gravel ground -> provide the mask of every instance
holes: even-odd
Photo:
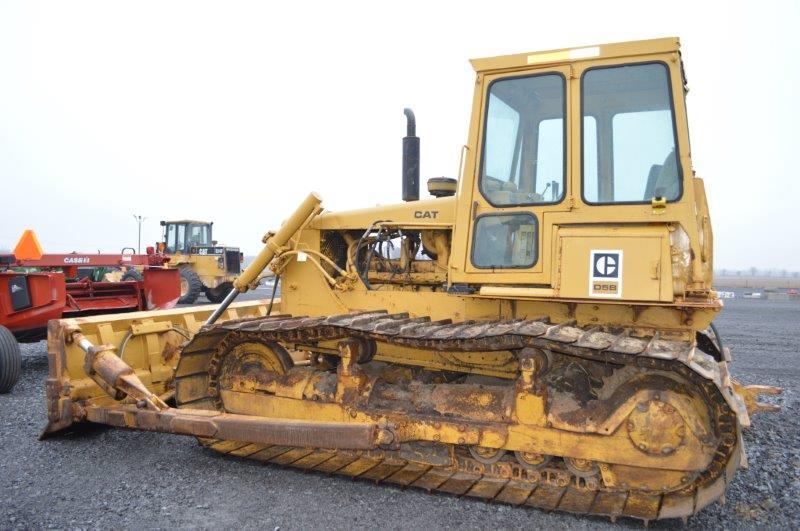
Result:
[[[638,521],[624,520],[614,526],[606,519],[557,514],[424,493],[263,465],[243,459],[220,456],[197,445],[193,438],[92,427],[81,432],[41,442],[36,439],[44,423],[43,382],[47,369],[45,342],[23,345],[23,378],[11,394],[0,396],[0,528],[112,528],[225,527],[302,529],[313,528],[544,528],[564,527],[586,529],[641,526]],[[739,472],[727,493],[727,505],[714,504],[689,521],[693,528],[800,528],[796,514],[800,492],[800,408],[797,397],[800,386],[800,303],[793,301],[741,300],[726,300],[727,307],[717,322],[724,339],[734,352],[733,373],[744,382],[782,386],[786,392],[776,400],[784,407],[779,414],[760,414],[744,436],[751,468]],[[654,522],[656,528],[679,526],[679,521]]]

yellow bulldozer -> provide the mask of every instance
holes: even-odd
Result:
[[[472,60],[476,75],[470,127],[457,179],[437,178],[427,182],[432,199],[419,199],[419,145],[413,113],[407,109],[407,136],[403,139],[402,204],[345,212],[323,212],[320,198],[312,193],[277,231],[265,234],[263,250],[238,278],[219,306],[54,321],[50,323],[46,437],[81,422],[189,435],[216,451],[276,464],[512,504],[577,513],[642,519],[687,518],[721,497],[745,459],[742,436],[753,412],[777,408],[757,399],[779,389],[739,384],[729,373],[730,354],[711,324],[724,306],[712,287],[712,232],[703,184],[692,168],[685,103],[686,81],[676,37]],[[235,303],[235,296],[252,288],[266,267],[282,281],[281,299]]]
[[[213,222],[190,220],[177,221],[160,221],[163,228],[163,239],[158,245],[158,250],[171,257],[167,267],[179,268],[181,277],[181,295],[179,302],[185,304],[194,303],[202,292],[211,303],[220,303],[232,287],[234,281],[241,271],[243,256],[238,248],[221,245],[212,238]]]

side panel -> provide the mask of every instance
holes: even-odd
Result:
[[[582,228],[565,228],[558,230],[561,266],[558,275],[558,295],[569,298],[614,299],[669,302],[672,298],[671,286],[669,282],[668,239],[667,229],[642,228],[586,227]]]
[[[0,324],[6,327],[16,334],[19,339],[27,339],[38,340],[47,325],[48,320],[61,318],[66,301],[65,290],[65,279],[63,273],[52,272],[44,273],[9,273],[0,273]],[[12,293],[19,296],[22,291],[26,292],[28,304],[13,304]],[[32,331],[25,338],[24,331]]]

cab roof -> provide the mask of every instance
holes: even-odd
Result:
[[[170,223],[179,224],[189,223],[196,224],[204,224],[213,225],[213,222],[194,220],[186,219],[182,219],[184,220],[168,220],[163,222],[166,224],[172,224]]]
[[[534,65],[546,65],[567,64],[587,60],[663,53],[678,52],[680,48],[680,43],[677,36],[657,39],[633,41],[586,46],[517,54],[474,59],[469,60],[477,73],[526,67]]]

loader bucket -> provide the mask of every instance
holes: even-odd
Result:
[[[185,342],[190,341],[217,306],[208,305],[184,308],[53,320],[48,324],[48,351],[49,373],[46,382],[47,424],[42,434],[42,438],[84,419],[86,406],[114,404],[114,399],[88,375],[85,367],[87,355],[73,339],[77,334],[95,345],[113,347],[123,361],[133,369],[133,374],[153,393],[163,400],[169,400],[173,394],[173,377],[180,358],[180,349]],[[221,317],[221,321],[253,317],[266,316],[269,300],[259,300],[232,304]],[[272,312],[279,310],[281,301],[276,300]]]

